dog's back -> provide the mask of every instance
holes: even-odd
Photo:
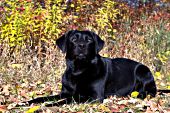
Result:
[[[148,67],[142,64],[132,60],[124,58],[114,58],[116,59],[103,58],[103,61],[109,65],[104,67],[108,67],[108,73],[109,75],[106,82],[105,89],[105,95],[106,97],[112,95],[122,96],[126,96],[130,94],[133,91],[137,91],[141,93],[141,98],[145,98],[147,94],[147,93],[153,95],[151,96],[155,96],[156,92],[156,87],[153,76]],[[151,86],[152,91],[148,90],[148,92],[145,90],[147,90],[147,86]],[[111,62],[111,66],[110,64]]]

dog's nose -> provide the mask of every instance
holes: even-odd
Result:
[[[81,49],[85,48],[85,45],[83,44],[79,44],[79,48]]]

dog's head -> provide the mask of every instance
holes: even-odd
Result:
[[[66,58],[70,59],[87,60],[93,59],[103,47],[104,43],[104,42],[98,35],[93,32],[89,31],[85,31],[71,30],[66,33],[58,39],[56,41],[57,46],[62,50],[62,52],[66,53]]]

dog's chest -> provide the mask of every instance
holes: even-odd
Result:
[[[86,73],[86,71],[80,75],[78,76],[80,76],[79,79],[78,79],[74,82],[76,82],[76,93],[81,95],[88,96],[93,96],[94,92],[96,92],[96,89],[94,88],[99,87],[103,87],[102,85],[104,84],[99,84],[99,82],[103,81],[102,83],[104,82],[104,78],[102,77],[104,77],[104,73],[101,72],[100,74],[99,72],[95,70],[91,70],[89,74],[89,69]]]
[[[77,82],[76,88],[76,92],[80,94],[81,95],[87,96],[86,95],[90,96],[92,93],[93,91],[94,93],[93,85],[95,80],[91,78],[87,77],[88,78],[82,77],[84,78],[78,81]]]

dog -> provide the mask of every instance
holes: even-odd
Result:
[[[53,100],[59,100],[64,99],[59,104],[70,103],[74,101],[78,102],[97,101],[101,102],[106,98],[113,95],[116,95],[120,97],[130,95],[134,91],[139,92],[138,98],[144,99],[148,95],[155,97],[157,90],[153,75],[152,74],[148,67],[138,62],[129,59],[123,58],[116,58],[112,59],[103,57],[99,55],[100,50],[104,47],[104,42],[98,35],[91,31],[85,31],[71,30],[66,33],[58,39],[56,40],[56,44],[63,53],[66,53],[66,65],[67,67],[62,78],[62,89],[60,94],[52,96],[45,97],[41,97],[28,101],[29,104],[34,103],[38,103]]]

